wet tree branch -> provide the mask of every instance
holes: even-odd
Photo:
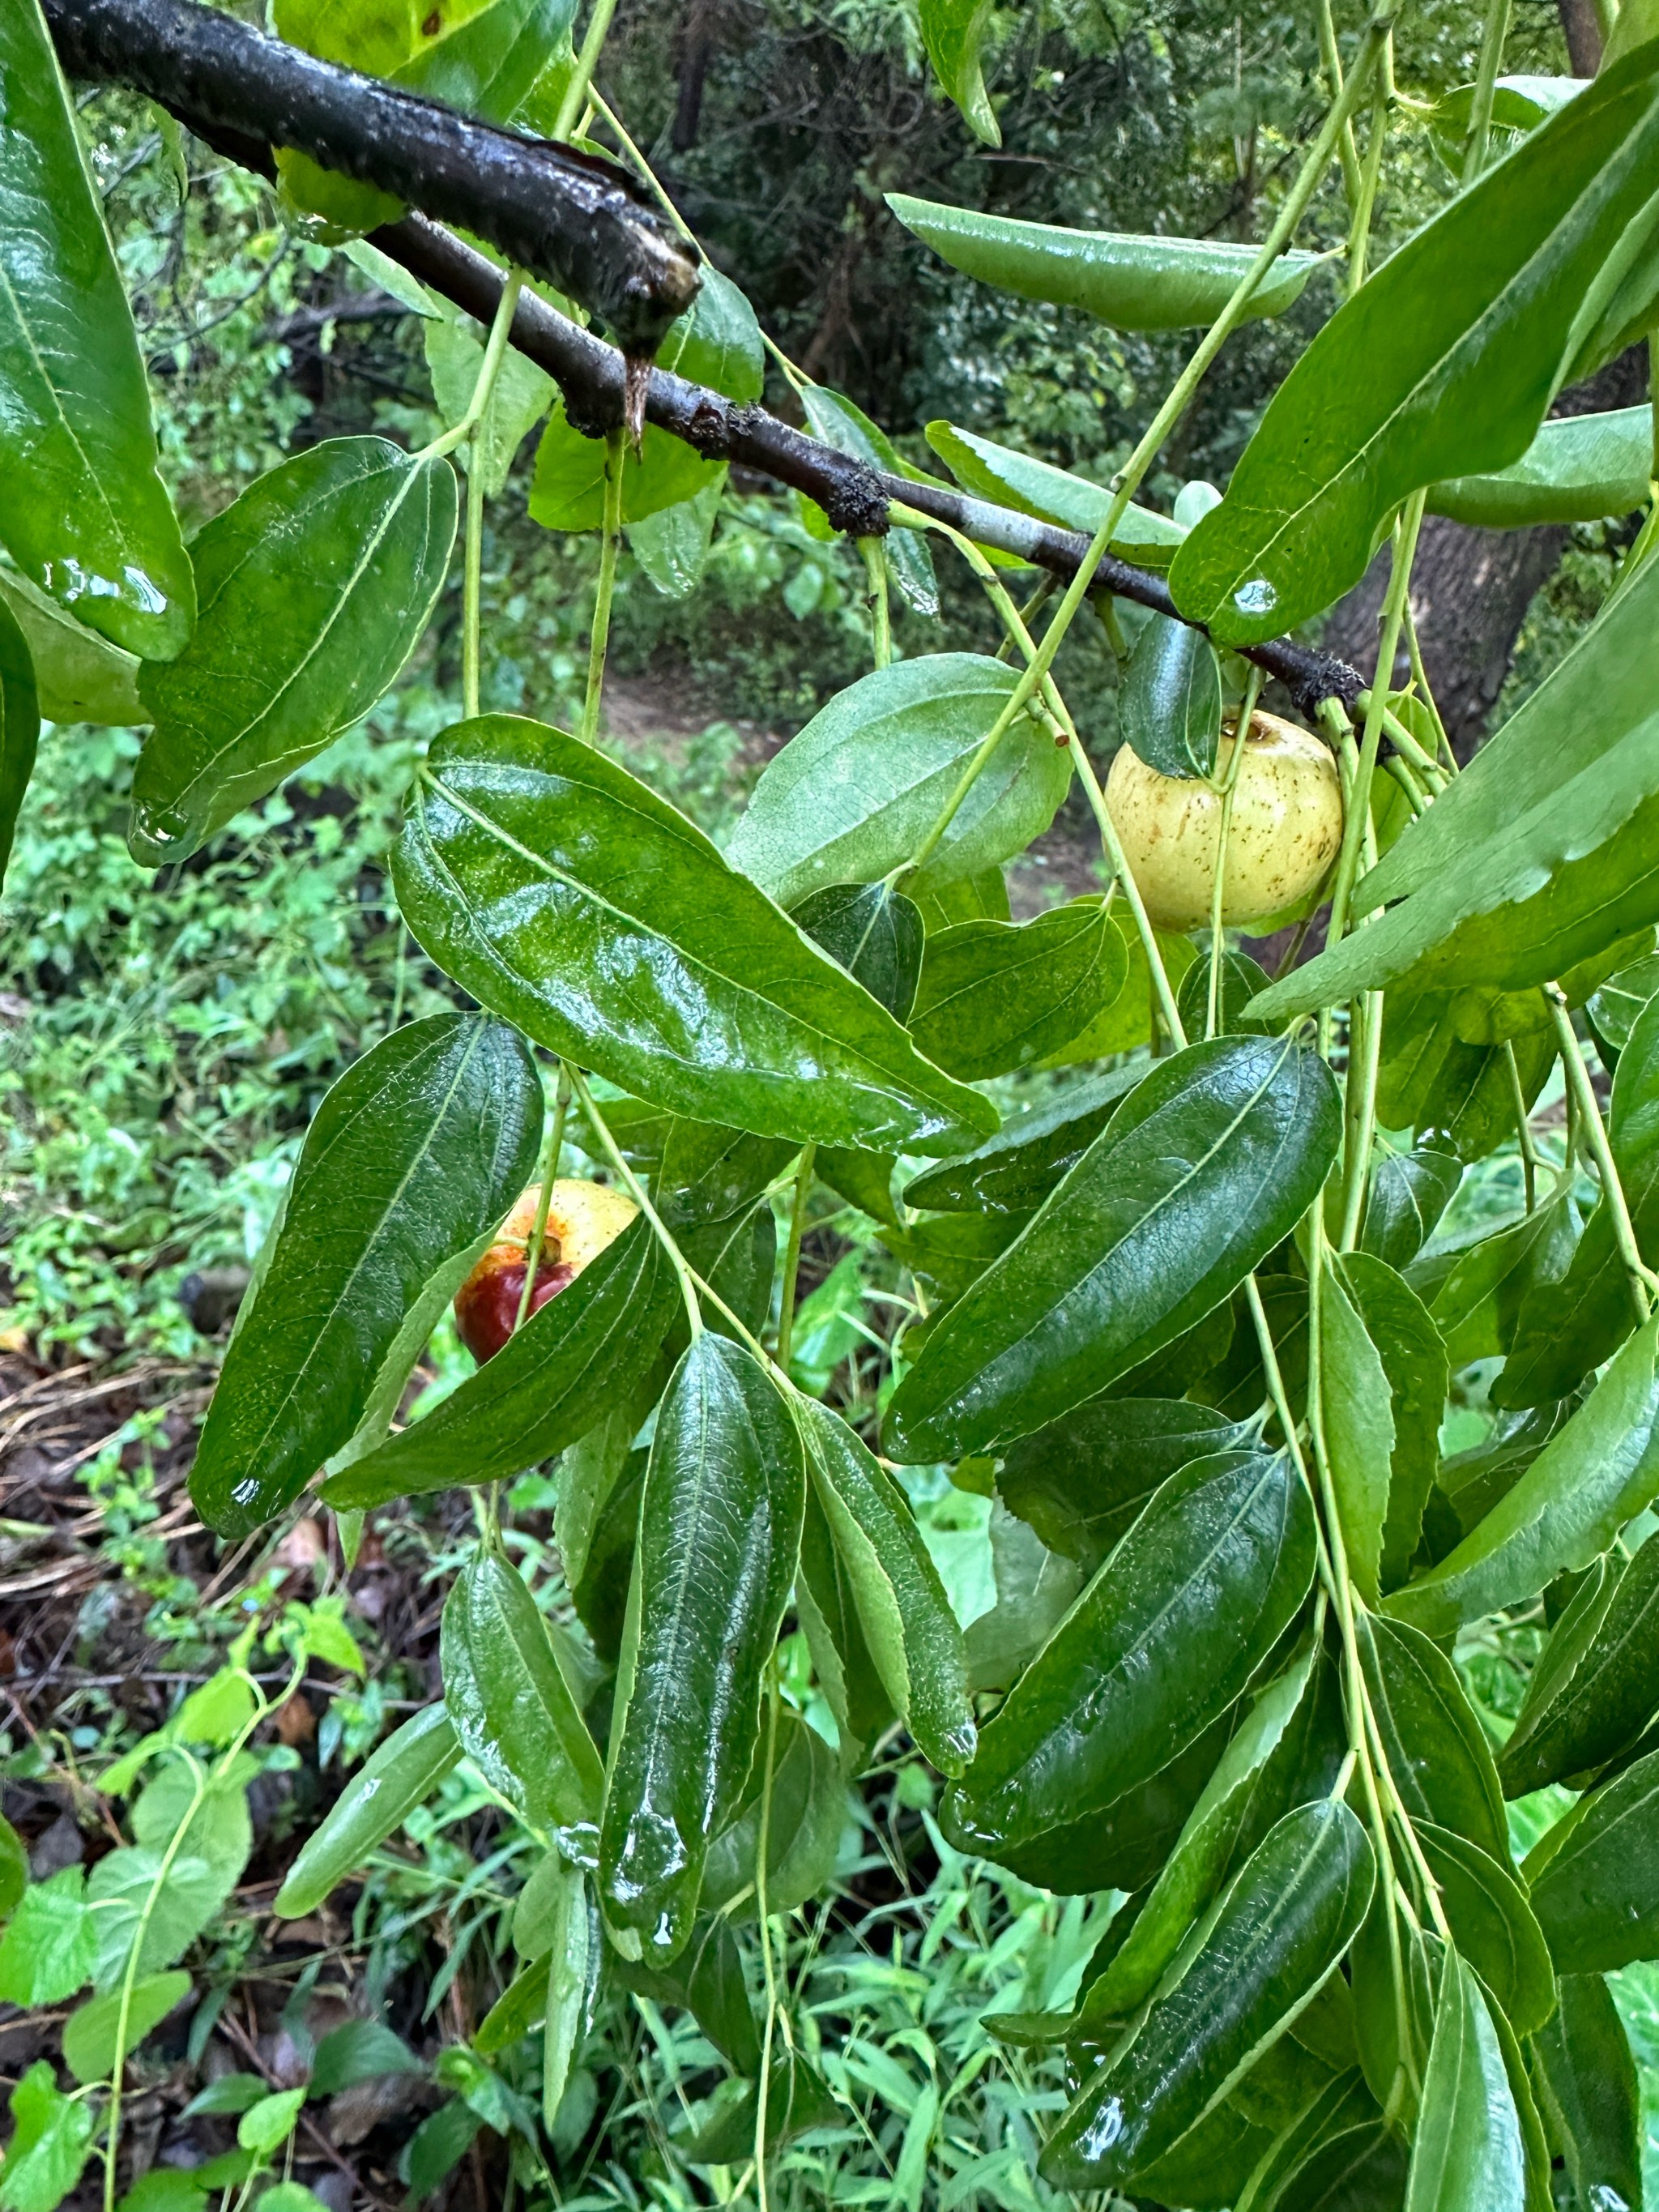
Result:
[[[501,293],[501,272],[431,216],[459,222],[586,307],[637,346],[683,309],[691,295],[653,254],[664,227],[619,171],[565,149],[501,131],[290,49],[191,0],[42,0],[61,59],[69,74],[126,84],[146,94],[217,151],[264,176],[275,174],[271,143],[296,145],[331,167],[380,186],[422,210],[371,234],[373,243],[434,291],[487,325]],[[859,538],[884,534],[895,501],[946,523],[975,540],[1062,578],[1074,577],[1089,549],[1085,537],[963,494],[878,471],[788,425],[757,404],[741,404],[657,368],[644,391],[644,418],[709,458],[738,464],[813,499],[837,530]],[[623,422],[628,378],[623,354],[526,289],[516,310],[510,342],[558,383],[572,426],[597,438]],[[1304,714],[1333,696],[1352,706],[1364,682],[1347,664],[1283,638],[1249,648],[1247,657],[1283,683]],[[1095,587],[1160,614],[1178,616],[1164,579],[1108,555],[1096,568]]]

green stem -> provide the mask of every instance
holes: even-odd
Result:
[[[605,447],[604,514],[600,564],[590,643],[590,652],[580,735],[590,744],[597,743],[610,627],[620,544],[623,481],[625,461],[626,433],[619,428],[606,434]]]
[[[463,657],[463,712],[465,720],[476,719],[480,712],[482,535],[484,503],[478,466],[478,442],[476,430],[471,447],[467,478],[464,571]]]
[[[1260,671],[1252,667],[1235,726],[1234,737],[1221,787],[1221,814],[1218,828],[1211,906],[1211,939],[1205,1037],[1215,1036],[1219,1016],[1220,977],[1224,945],[1224,921],[1225,870],[1236,790],[1263,679]]]
[[[803,1148],[794,1182],[789,1228],[785,1252],[775,1364],[787,1374],[791,1355],[800,1252],[817,1152],[817,1145],[810,1143]]]
[[[644,1188],[623,1154],[579,1070],[565,1062],[570,1084],[607,1158],[651,1225],[675,1272],[681,1290],[693,1339],[703,1333],[704,1325],[694,1278],[675,1240],[665,1228]]]
[[[590,95],[596,114],[605,122],[617,139],[623,149],[682,238],[695,249],[701,259],[708,259],[698,240],[637,145],[613,109],[597,91],[591,91]]]
[[[1322,61],[1330,84],[1333,100],[1342,93],[1344,76],[1330,0],[1317,0],[1318,29]],[[1350,210],[1358,209],[1361,191],[1360,164],[1351,118],[1345,122],[1339,141],[1339,155]]]
[[[1469,135],[1464,158],[1461,183],[1466,189],[1479,178],[1486,162],[1496,85],[1510,21],[1512,0],[1488,0],[1471,109]]]
[[[556,139],[568,139],[586,104],[592,80],[616,9],[617,0],[596,0],[585,32],[574,74],[562,95],[550,136]]]
[[[754,2151],[758,2212],[769,2212],[767,2170],[767,2132],[770,2065],[777,2007],[777,1992],[769,1927],[767,1864],[769,1855],[779,1702],[775,1652],[769,1663],[769,1712],[765,1768],[755,1871],[755,1883],[766,2002],[760,2070],[757,2086]]]
[[[1618,1250],[1626,1269],[1639,1324],[1649,1320],[1650,1296],[1659,1289],[1659,1278],[1644,1264],[1607,1131],[1564,993],[1558,982],[1545,986],[1559,1047],[1571,1091],[1577,1103],[1581,1133],[1589,1146],[1600,1175],[1603,1201],[1607,1206]]]
[[[872,617],[873,665],[878,671],[887,667],[891,661],[891,637],[890,598],[884,541],[877,536],[857,540],[869,582],[868,603]]]
[[[1375,1139],[1384,1003],[1381,991],[1364,994],[1352,1010],[1346,1091],[1343,1201],[1338,1242],[1340,1251],[1352,1251],[1357,1243],[1369,1194],[1370,1157]],[[1358,1015],[1358,1050],[1355,1049],[1354,1016]]]
[[[526,1246],[525,1277],[514,1325],[514,1333],[522,1327],[527,1318],[544,1245],[552,1188],[558,1174],[571,1089],[568,1075],[561,1060],[552,1119],[546,1145],[542,1179],[532,1232]]]
[[[1540,1163],[1512,1041],[1505,1041],[1504,1052],[1516,1119],[1517,1139],[1522,1163],[1526,1212],[1530,1213],[1535,1210],[1537,1168]]]
[[[517,271],[509,274],[501,293],[492,320],[473,393],[465,415],[451,428],[423,448],[416,458],[426,460],[447,456],[471,439],[487,410],[501,362],[506,353],[524,282]]]
[[[1383,153],[1386,144],[1392,96],[1391,73],[1385,57],[1373,101],[1371,127],[1360,180],[1359,196],[1352,211],[1348,242],[1348,288],[1351,297],[1366,281],[1370,235]]]

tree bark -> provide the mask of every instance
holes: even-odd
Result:
[[[1558,0],[1558,9],[1566,40],[1572,74],[1579,77],[1593,78],[1600,69],[1602,52],[1602,37],[1593,0]]]

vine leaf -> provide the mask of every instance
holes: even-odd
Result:
[[[7,489],[0,506],[0,538],[25,575],[90,628],[130,652],[163,660],[184,647],[195,617],[195,587],[177,520],[159,476],[149,394],[133,322],[70,100],[38,0],[15,0],[0,21],[0,81],[6,91],[0,149],[0,468]]]
[[[76,2186],[90,2151],[97,2117],[89,2100],[67,2095],[58,2088],[54,2068],[47,2059],[39,2059],[27,2069],[11,2092],[9,2107],[14,2126],[0,2182],[0,2202],[9,2212],[52,2212]]]
[[[204,1521],[223,1534],[242,1534],[282,1510],[327,1462],[360,1435],[376,1443],[434,1324],[534,1169],[544,1111],[540,1079],[523,1041],[502,1024],[457,1013],[411,1024],[385,1038],[334,1084],[318,1111],[224,1362],[191,1477],[191,1494]]]
[[[621,767],[578,739],[531,720],[496,714],[455,726],[433,744],[392,860],[401,912],[424,951],[478,1000],[548,1047],[592,1067],[623,1089],[689,1118],[803,1141],[942,1152],[965,1148],[996,1125],[994,1108],[925,1061],[893,1018],[726,861],[688,820]]]
[[[889,1406],[883,1436],[891,1456],[923,1462],[999,1447],[1040,1428],[1102,1390],[1211,1312],[1286,1234],[1320,1188],[1336,1152],[1340,1113],[1334,1081],[1322,1061],[1290,1040],[1236,1036],[1194,1046],[1153,1067],[1019,1235],[934,1328]]]
[[[757,1749],[761,1685],[797,1568],[805,1497],[804,1449],[789,1408],[765,1369],[741,1346],[708,1332],[696,1338],[679,1362],[659,1413],[640,1512],[638,1548],[617,1683],[611,1762],[599,1850],[601,1903],[623,1954],[656,1966],[672,1960],[689,1937],[708,1844],[738,1811]]]
[[[1441,479],[1504,467],[1526,452],[1555,392],[1599,342],[1611,292],[1608,270],[1622,269],[1652,229],[1652,171],[1659,141],[1659,60],[1649,51],[1606,73],[1438,214],[1327,323],[1279,388],[1235,471],[1224,504],[1198,524],[1175,559],[1170,582],[1179,609],[1224,643],[1240,646],[1279,635],[1332,603],[1364,572],[1384,519],[1409,493]]]
[[[459,512],[455,475],[447,459],[422,459],[378,437],[328,440],[265,473],[201,532],[191,547],[201,607],[197,630],[179,658],[141,671],[140,694],[155,724],[135,769],[130,848],[143,865],[181,860],[244,806],[252,804],[368,712],[396,677],[422,635],[447,573]]]

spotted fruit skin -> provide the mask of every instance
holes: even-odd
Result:
[[[514,1205],[495,1240],[470,1273],[453,1303],[457,1329],[464,1344],[481,1364],[496,1353],[514,1332],[526,1278],[528,1242],[532,1233],[542,1190],[539,1183],[530,1185]],[[562,1291],[629,1224],[639,1209],[626,1194],[585,1179],[559,1179],[552,1185],[542,1249],[526,1318]]]
[[[1222,921],[1236,927],[1280,912],[1312,891],[1327,874],[1340,849],[1343,826],[1342,793],[1336,763],[1329,750],[1310,732],[1260,711],[1253,716],[1234,793],[1223,890]],[[1106,804],[1152,922],[1167,931],[1185,932],[1210,923],[1223,801],[1220,790],[1236,738],[1224,730],[1213,781],[1167,778],[1145,765],[1127,744],[1119,749],[1107,781]]]

